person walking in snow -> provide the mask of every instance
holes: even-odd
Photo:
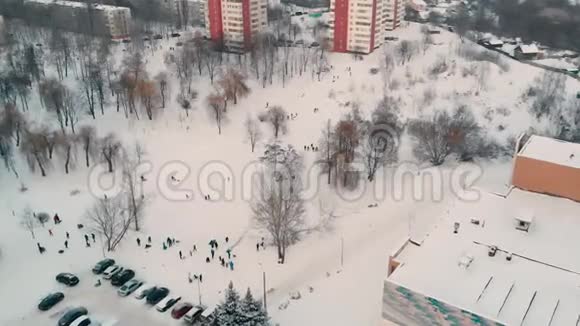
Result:
[[[136,241],[138,245],[139,247],[141,242],[140,239],[141,238],[137,238]]]
[[[228,259],[231,259],[231,249],[227,249],[226,252],[228,256]]]
[[[51,229],[48,230],[50,236],[53,236],[53,233]]]
[[[208,257],[206,257],[206,263],[209,263],[210,262],[210,258]]]
[[[195,243],[193,246],[193,252],[197,252],[197,249]]]
[[[179,254],[180,259],[183,259],[182,251],[180,249]]]
[[[84,236],[86,244],[87,243],[89,242],[89,237],[86,233]]]
[[[66,238],[69,239],[70,237],[70,236],[69,232],[66,232]]]
[[[229,242],[229,238],[227,235],[225,238],[225,242],[228,243]]]
[[[68,242],[66,239],[64,243],[66,249],[68,249]]]
[[[93,242],[96,242],[96,238],[94,233],[91,233],[91,235]]]
[[[256,243],[256,250],[259,251],[260,245],[260,243]]]
[[[229,262],[230,270],[232,270],[233,272],[234,268],[234,262],[232,261]]]
[[[151,237],[152,236],[148,236],[148,243],[151,243],[152,242]]]
[[[87,239],[86,243],[86,247],[91,247],[90,245],[90,241],[89,243]]]
[[[200,272],[199,279],[200,284],[202,281],[202,275]]]
[[[215,253],[215,252],[212,248],[211,250],[211,258],[214,259]]]

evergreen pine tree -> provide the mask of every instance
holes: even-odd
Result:
[[[237,326],[242,325],[245,320],[244,316],[241,310],[241,305],[240,296],[233,286],[233,282],[230,282],[226,290],[225,297],[225,301],[218,306],[216,310],[217,325],[222,326]]]
[[[245,296],[241,302],[241,310],[246,320],[242,325],[245,326],[266,326],[270,325],[269,318],[266,313],[263,309],[262,304],[258,301],[254,299],[249,288],[248,288]]]

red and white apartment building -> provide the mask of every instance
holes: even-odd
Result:
[[[404,5],[405,0],[331,0],[330,4],[331,18],[330,23],[331,29],[330,36],[332,43],[334,52],[341,52],[370,53],[384,42],[386,32],[397,29],[400,25],[404,17]]]
[[[249,48],[255,35],[267,27],[267,0],[207,0],[207,4],[205,7],[205,13],[206,31],[210,38],[215,41],[221,41],[227,50],[236,51],[243,51]]]

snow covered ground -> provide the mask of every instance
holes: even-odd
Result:
[[[137,140],[147,148],[145,159],[153,166],[144,185],[149,201],[142,231],[130,233],[115,252],[106,255],[135,270],[138,278],[167,287],[186,301],[197,303],[199,295],[196,283],[188,283],[188,273],[202,274],[201,295],[203,304],[218,303],[230,279],[240,291],[249,286],[257,297],[262,294],[262,271],[267,274],[268,310],[274,322],[284,325],[377,325],[381,322],[382,281],[386,275],[387,256],[407,235],[418,237],[447,212],[447,203],[455,198],[446,181],[441,200],[426,199],[418,201],[411,196],[378,198],[369,184],[354,200],[347,200],[326,187],[324,175],[307,204],[309,225],[320,225],[331,212],[334,217],[330,223],[311,232],[300,242],[289,249],[286,265],[276,264],[275,248],[268,245],[265,251],[256,251],[256,244],[266,235],[254,227],[243,187],[244,169],[261,155],[264,144],[274,139],[269,125],[260,125],[266,136],[253,154],[244,136],[245,117],[263,112],[266,105],[281,105],[290,113],[297,113],[299,117],[289,122],[289,131],[281,140],[300,149],[305,145],[317,142],[327,120],[336,121],[356,103],[367,116],[383,96],[384,85],[381,73],[370,74],[371,68],[381,68],[382,51],[392,49],[395,42],[356,62],[350,54],[330,54],[331,69],[319,82],[309,74],[292,79],[283,87],[279,81],[265,88],[254,81],[250,82],[251,94],[229,109],[228,122],[219,136],[214,122],[207,113],[203,99],[212,89],[206,77],[195,80],[193,86],[200,94],[189,117],[172,101],[154,122],[127,120],[112,108],[93,121],[86,117],[81,123],[95,125],[100,136],[115,131],[130,149]],[[85,212],[94,199],[90,191],[96,170],[80,166],[69,176],[54,168],[45,179],[28,172],[23,162],[18,162],[19,180],[4,172],[0,176],[0,324],[20,326],[53,324],[55,311],[81,303],[102,320],[118,320],[120,325],[167,325],[172,319],[131,298],[118,298],[109,284],[94,289],[95,276],[89,270],[104,255],[98,239],[90,248],[84,248],[85,229],[77,230],[76,223],[86,223]],[[542,70],[512,61],[507,72],[492,64],[487,85],[480,89],[476,76],[462,76],[461,69],[473,64],[455,56],[460,40],[453,34],[443,31],[434,37],[435,44],[424,52],[420,51],[406,65],[397,65],[391,79],[400,86],[387,89],[386,94],[400,98],[403,118],[409,119],[439,108],[451,109],[459,103],[468,104],[486,130],[500,141],[537,125],[520,94]],[[56,273],[64,271],[75,273],[82,279],[78,288],[64,289],[66,298],[53,312],[36,312],[36,301],[51,290],[62,289],[54,280]],[[476,162],[484,169],[478,185],[501,191],[509,179],[510,161]],[[36,240],[21,226],[18,215],[27,205],[38,212],[58,213],[63,223],[36,228]],[[218,256],[225,256],[225,250],[231,247],[236,257],[234,271],[223,268],[217,262],[205,263],[211,238],[219,241]],[[164,55],[176,40],[168,40],[153,55],[147,50],[147,70],[151,76],[165,69]],[[170,184],[169,173],[178,172],[170,162],[183,162],[189,169],[189,175],[182,170],[174,176],[182,182],[180,189],[192,189],[193,197],[187,198]],[[412,24],[391,34],[401,39],[420,40],[419,26]],[[448,61],[450,69],[435,78],[428,76],[429,67],[442,58]],[[401,161],[413,161],[408,140],[405,135],[400,156]],[[31,116],[38,121],[49,121],[36,101]],[[439,170],[445,181],[458,164],[450,162]],[[180,241],[176,246],[163,250],[161,242],[169,236]],[[148,235],[152,237],[152,248],[146,250],[135,243],[138,236],[144,243]],[[65,232],[71,232],[70,249],[58,255],[65,239]],[[568,78],[567,89],[574,93],[580,89],[578,81]],[[316,160],[314,152],[303,152],[307,168]],[[427,90],[433,90],[438,95],[427,105],[423,99]],[[411,186],[413,180],[406,179],[392,186],[399,189]],[[301,300],[289,300],[289,292],[301,292]],[[47,253],[39,255],[36,246],[37,241],[47,248]],[[199,251],[190,256],[189,251],[195,243]],[[212,201],[202,200],[205,194],[211,194]],[[174,96],[178,81],[172,80]],[[185,256],[184,261],[178,258],[179,249]],[[29,189],[25,192],[19,191],[22,184]],[[341,267],[341,245],[344,249]],[[231,191],[218,191],[223,186]],[[368,208],[375,202],[379,207]]]

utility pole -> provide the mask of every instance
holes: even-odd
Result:
[[[200,281],[198,277],[197,281],[198,287],[199,303],[200,307],[202,305],[201,292],[200,285]]]
[[[343,267],[344,259],[344,239],[345,238],[341,237],[341,267]]]
[[[263,273],[263,287],[264,309],[267,315],[267,307],[266,290],[266,274],[264,270]]]

